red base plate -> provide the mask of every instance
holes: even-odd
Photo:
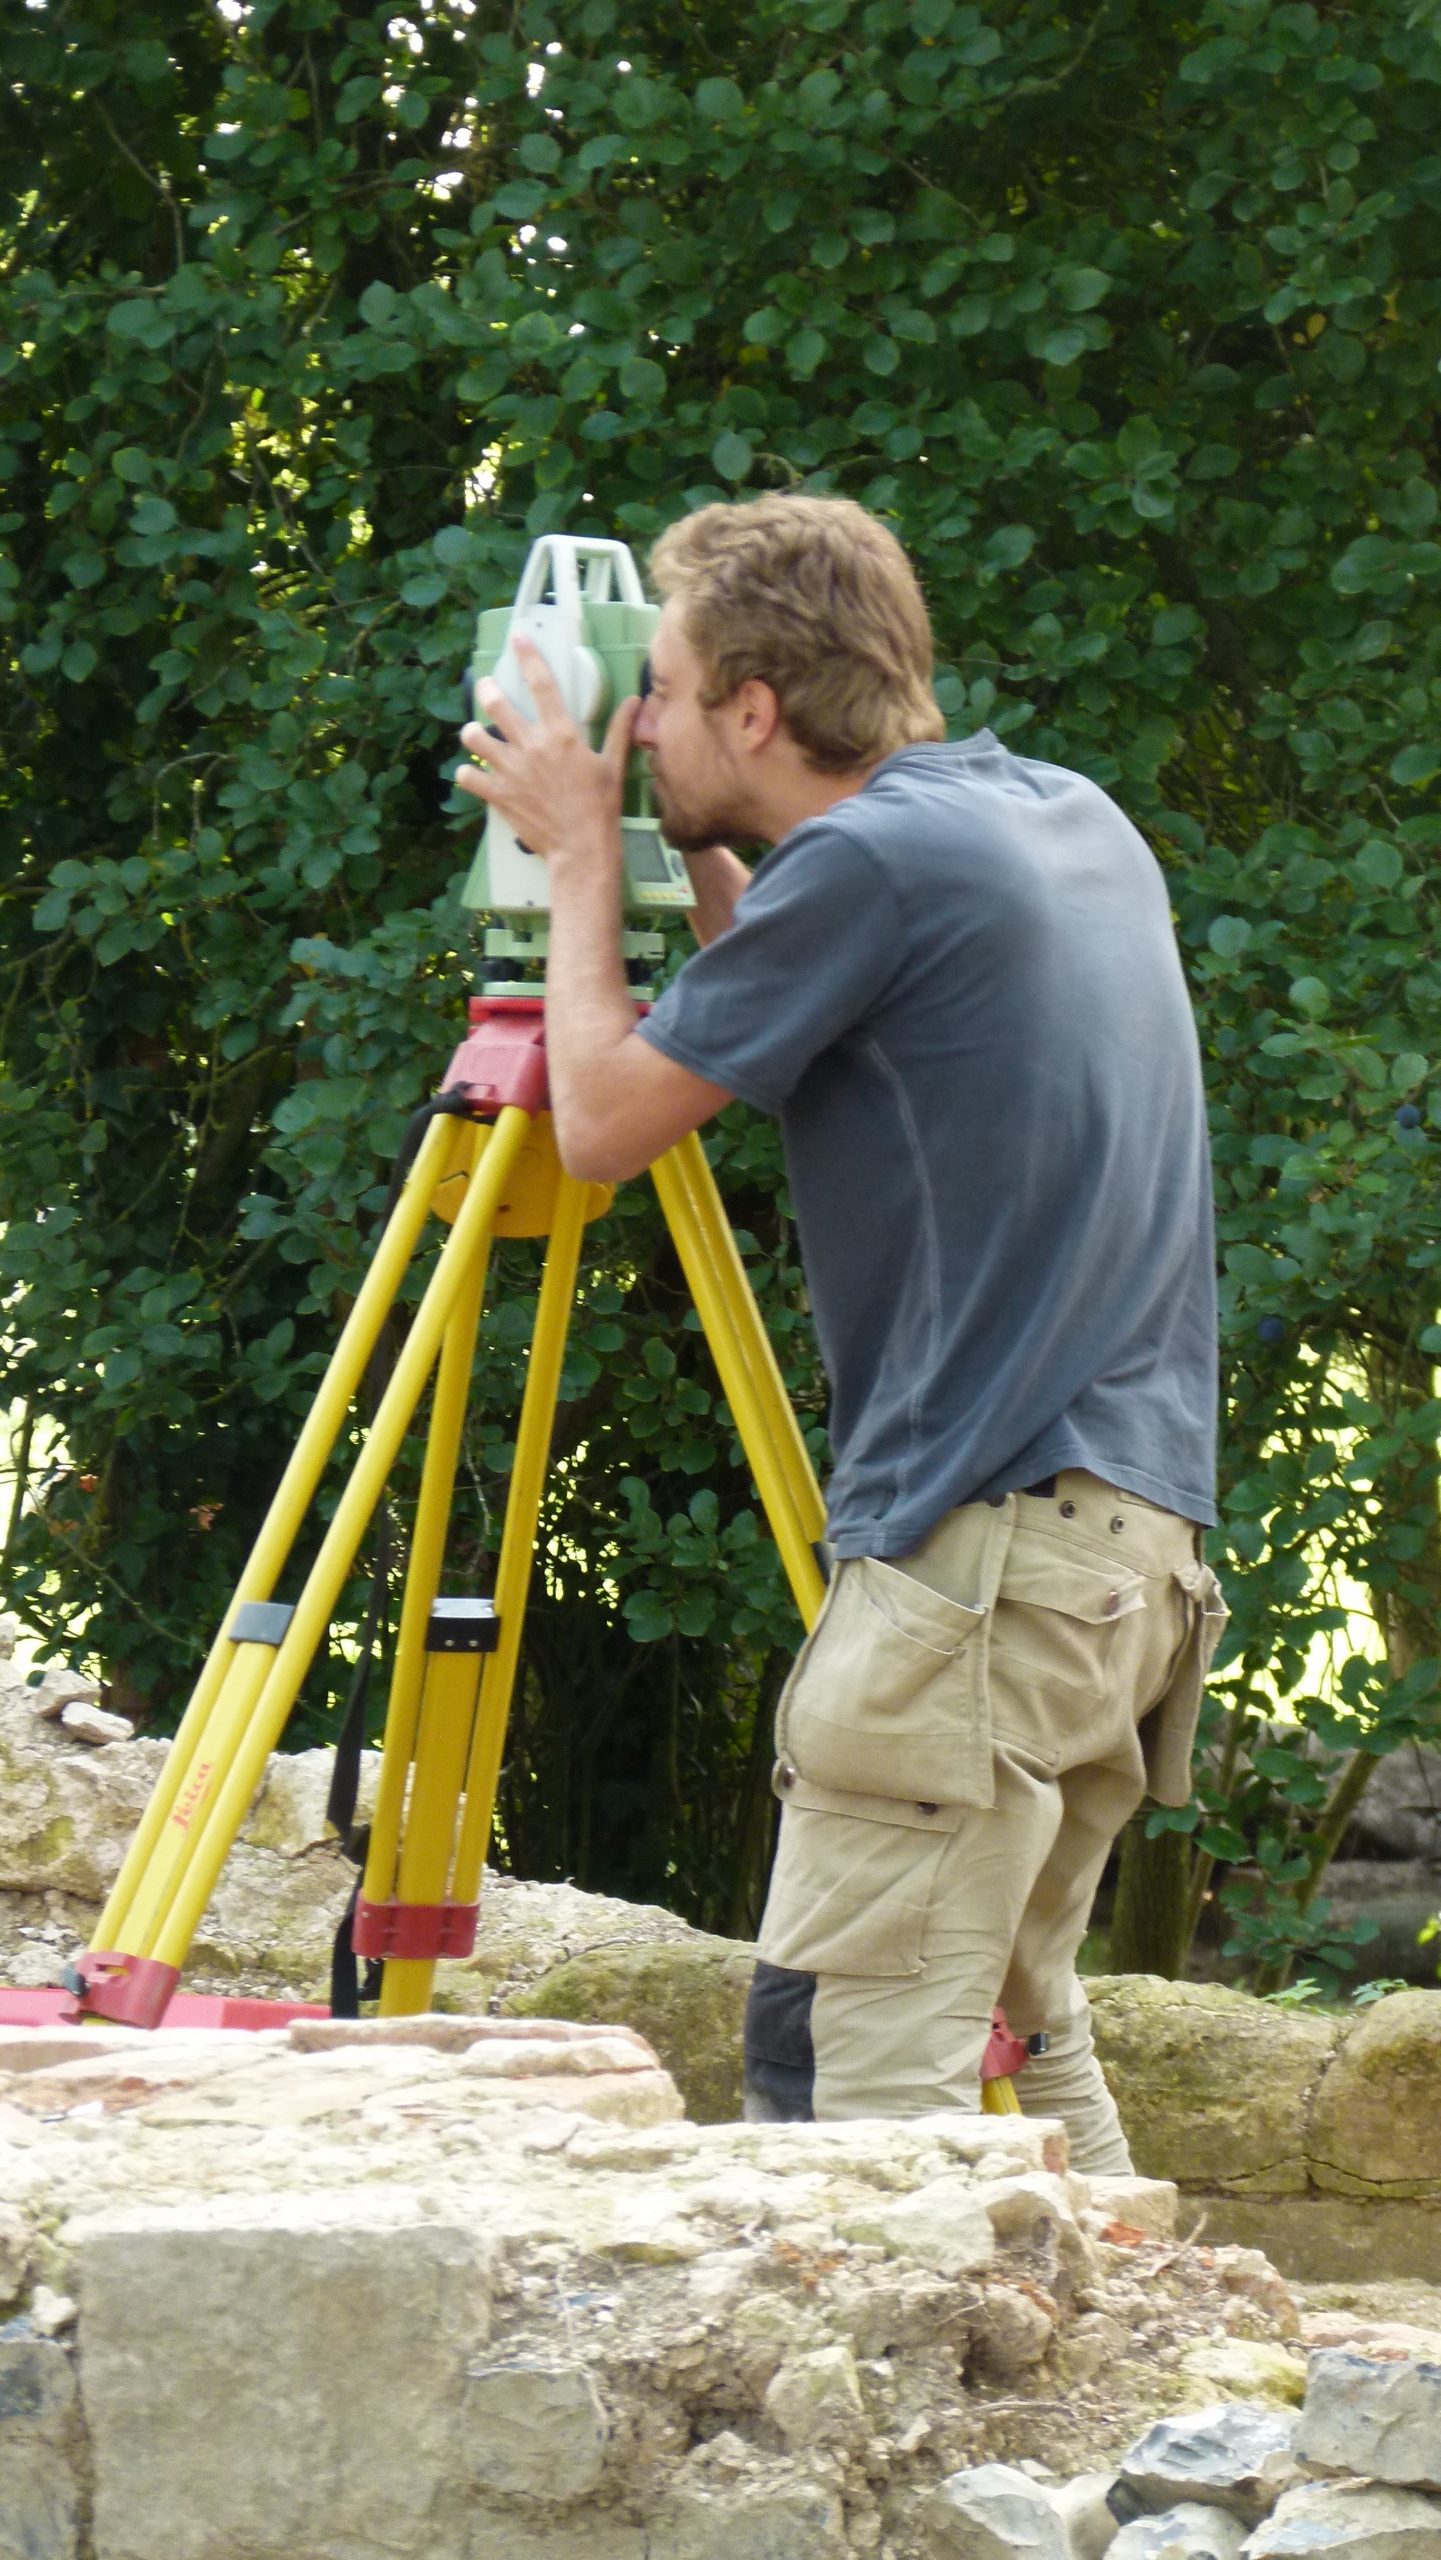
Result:
[[[184,2027],[225,2028],[255,2030],[283,2025],[298,2017],[330,2017],[328,2005],[178,1992],[173,1996],[156,2031]],[[105,2019],[90,2017],[74,2019],[74,1995],[62,1988],[15,1989],[0,1987],[0,2025],[106,2025]]]

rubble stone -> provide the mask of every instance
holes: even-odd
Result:
[[[1382,2360],[1344,2349],[1322,2349],[1310,2357],[1297,2449],[1304,2460],[1322,2470],[1368,2474],[1380,2483],[1441,2492],[1441,2363],[1412,2359]]]
[[[76,2456],[77,2398],[73,2367],[62,2345],[31,2333],[27,2322],[15,2321],[0,2331],[0,2554],[12,2560],[73,2560],[78,2548],[80,2497]]]
[[[59,1720],[64,1732],[91,1746],[101,1746],[116,1742],[127,1742],[134,1739],[133,1728],[126,1719],[85,1700],[77,1699],[65,1705],[60,1712]]]
[[[1157,2422],[1122,2458],[1112,2499],[1113,2511],[1125,2522],[1142,2512],[1156,2512],[1184,2501],[1221,2506],[1250,2526],[1258,2522],[1299,2475],[1294,2446],[1297,2421],[1293,2415],[1247,2403],[1222,2403]]]
[[[1113,2560],[1237,2560],[1247,2537],[1247,2528],[1238,2518],[1216,2505],[1182,2502],[1161,2512],[1138,2517],[1119,2529],[1109,2549]]]
[[[865,2427],[865,2414],[854,2356],[844,2344],[838,2342],[783,2360],[764,2393],[763,2409],[792,2449],[855,2438]]]
[[[600,2484],[610,2429],[593,2376],[582,2366],[522,2359],[511,2362],[471,2364],[464,2406],[464,2426],[471,2445],[473,2477],[482,2487],[543,2502],[564,2504],[587,2495]]]
[[[1441,2505],[1413,2491],[1348,2482],[1334,2485],[1300,2485],[1285,2491],[1270,2517],[1247,2539],[1244,2560],[1333,2560],[1441,2560]]]
[[[1280,2408],[1299,2408],[1307,2385],[1304,2361],[1284,2346],[1266,2340],[1228,2339],[1205,2342],[1187,2350],[1181,2357],[1179,2370],[1210,2401],[1219,2393],[1223,2397]]]
[[[934,2493],[925,2514],[931,2549],[937,2560],[1068,2560],[1069,2550],[1065,2527],[1052,2497],[1017,2467],[992,2462],[951,2474]]]

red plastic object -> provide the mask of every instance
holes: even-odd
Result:
[[[162,2029],[197,2027],[254,2030],[286,2024],[296,2017],[329,2017],[327,2005],[214,1995],[176,1993],[157,2026]],[[0,1989],[0,2025],[37,2026],[85,2023],[88,2014],[101,2015],[77,2010],[74,1995],[60,1988]]]
[[[373,1959],[423,1960],[468,1955],[473,1951],[478,1925],[479,1903],[416,1905],[393,1902],[376,1903],[358,1898],[352,1932],[352,1948],[357,1955]]]
[[[1027,2043],[1009,2029],[1003,2011],[998,2008],[993,2013],[992,2031],[983,2056],[980,2075],[982,2082],[998,2078],[1014,2078],[1024,2067],[1028,2058]]]
[[[480,1118],[493,1118],[503,1107],[516,1106],[533,1115],[549,1108],[548,1080],[544,1041],[544,1009],[541,999],[480,997],[469,1000],[469,1032],[451,1060],[441,1087],[445,1093],[461,1092]]]
[[[149,2028],[159,2026],[179,1983],[179,1967],[117,1951],[91,1951],[76,1956],[65,1968],[65,1987],[74,1996],[70,2017],[76,2023],[89,2016]]]

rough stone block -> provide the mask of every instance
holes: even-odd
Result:
[[[1257,2524],[1299,2475],[1294,2446],[1297,2421],[1294,2415],[1245,2403],[1223,2403],[1159,2421],[1122,2457],[1112,2495],[1112,2510],[1126,2523],[1142,2512],[1156,2512],[1184,2502],[1219,2505],[1248,2525]]]
[[[1109,2078],[1124,2091],[1127,2130],[1138,2167],[1145,2173],[1180,2185],[1267,2196],[1301,2195],[1308,2185],[1306,2125],[1312,2091],[1341,2039],[1338,2022],[1278,2009],[1220,1986],[1182,1983],[1141,1976],[1115,1976],[1088,1981],[1097,2050]]]
[[[81,2380],[94,2457],[94,2560],[157,2560],[156,2518],[168,2560],[401,2560],[428,2560],[463,2547],[461,2517],[468,2488],[462,2420],[466,2370],[489,2333],[487,2246],[472,2230],[423,2219],[417,2199],[389,2186],[378,2192],[241,2197],[83,2218],[64,2233],[80,2298]],[[402,2248],[406,2281],[395,2282]]]
[[[1163,2512],[1140,2517],[1121,2527],[1110,2547],[1111,2560],[1238,2560],[1248,2532],[1244,2523],[1219,2507],[1184,2502]]]
[[[62,2345],[29,2332],[29,2323],[16,2320],[0,2333],[0,2560],[73,2560],[78,2548],[80,2497],[77,2464],[76,2386],[71,2360]]]
[[[134,1740],[134,1729],[127,1720],[85,1700],[75,1700],[60,1709],[59,1721],[64,1733],[92,1746],[101,1746],[117,1742],[128,1742]]]
[[[1096,2272],[1096,2252],[1075,2219],[1066,2178],[1035,2171],[982,2189],[982,2201],[998,2240],[1004,2244],[1019,2245],[1036,2255],[1050,2274],[1063,2273],[1074,2286],[1082,2285]]]
[[[1012,2466],[996,2463],[976,2466],[950,2475],[927,2502],[923,2515],[930,2550],[938,2560],[1068,2560],[1069,2548],[1066,2526],[1046,2488]]]
[[[559,2505],[589,2495],[601,2483],[610,2429],[595,2381],[584,2366],[527,2359],[470,2366],[464,2399],[464,2425],[472,2477],[485,2489]]]
[[[1346,2030],[1312,2106],[1307,2145],[1311,2175],[1317,2187],[1343,2193],[1441,2199],[1441,2111],[1436,2102],[1441,2079],[1441,1991],[1411,1990],[1380,1999]]]
[[[1441,2560],[1441,2505],[1411,2490],[1347,2484],[1294,2486],[1281,2497],[1272,2515],[1246,2540],[1245,2560],[1326,2560]]]
[[[685,1943],[643,1943],[595,1949],[548,1969],[538,1981],[512,1993],[504,2005],[509,2014],[623,2023],[639,2030],[677,2082],[690,2117],[701,2123],[733,2121],[742,2113],[741,2027],[754,1961],[753,1951],[730,1940],[692,1934]]]
[[[1382,2484],[1441,2491],[1441,2364],[1414,2359],[1382,2360],[1339,2348],[1315,2352],[1310,2359],[1297,2450],[1305,2461],[1323,2470],[1365,2474]]]

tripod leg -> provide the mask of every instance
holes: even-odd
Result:
[[[416,1314],[375,1421],[251,1711],[226,1758],[199,1765],[183,1800],[176,1806],[146,1876],[144,1898],[137,1896],[120,1941],[121,1949],[176,1974],[328,1621],[437,1355],[442,1336],[476,1254],[482,1253],[529,1124],[529,1114],[513,1107],[502,1112],[467,1186],[466,1198]]]
[[[564,1351],[572,1307],[588,1199],[588,1185],[564,1174],[558,1188],[520,1418],[496,1582],[499,1645],[485,1660],[466,1779],[465,1803],[456,1849],[453,1890],[458,1900],[473,1901],[479,1896],[519,1652]]]
[[[454,1139],[454,1123],[439,1117],[428,1131],[363,1282],[264,1523],[239,1580],[232,1605],[212,1647],[156,1785],[98,1923],[93,1944],[104,1949],[117,1947],[130,1921],[132,1903],[180,1797],[203,1760],[214,1760],[208,1724],[223,1687],[233,1683],[241,1653],[251,1657],[239,1667],[247,1717],[262,1684],[254,1675],[268,1666],[265,1646],[238,1646],[231,1632],[236,1613],[248,1603],[268,1601],[358,1388],[429,1211],[436,1179]]]
[[[698,1137],[694,1132],[652,1165],[652,1177],[804,1625],[810,1626],[819,1607],[825,1579],[815,1550],[824,1533],[824,1507],[807,1453]]]
[[[436,1905],[445,1898],[456,1804],[462,1783],[475,1696],[475,1658],[462,1654],[439,1660],[428,1651],[431,1614],[439,1589],[485,1278],[485,1266],[478,1259],[448,1326],[436,1374],[430,1428],[415,1518],[362,1891],[368,1905],[392,1901]],[[386,1955],[381,2009],[410,2015],[428,2004],[433,1962]]]

